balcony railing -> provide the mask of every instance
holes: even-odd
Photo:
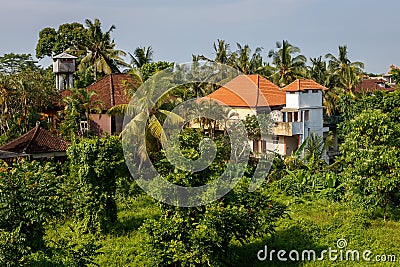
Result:
[[[301,134],[303,134],[302,127],[302,122],[278,122],[274,130],[274,134],[276,135],[287,136],[291,136]]]

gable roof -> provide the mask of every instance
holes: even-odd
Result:
[[[397,89],[393,87],[389,85],[388,85],[384,79],[380,79],[366,78],[368,79],[363,79],[361,83],[356,87],[355,91],[358,92],[373,92],[377,90],[389,91],[393,91]]]
[[[329,89],[325,87],[310,79],[297,79],[282,89],[285,91],[289,91],[294,92],[298,91],[311,90],[327,90]]]
[[[212,99],[231,107],[255,107],[278,106],[285,105],[286,103],[285,92],[277,86],[265,78],[259,75],[239,75],[215,91],[204,98]]]
[[[54,59],[76,59],[78,58],[65,52],[62,53],[57,55],[52,58]]]
[[[96,91],[97,95],[94,100],[100,99],[103,103],[103,107],[105,111],[116,105],[129,103],[130,99],[126,96],[125,89],[126,88],[123,84],[123,81],[127,81],[134,84],[134,80],[127,74],[120,73],[122,74],[111,74],[107,75],[98,81],[90,85],[85,89],[88,91]]]
[[[11,141],[8,143],[0,147],[0,150],[17,153],[31,154],[35,154],[53,152],[61,152],[66,151],[68,144],[67,142],[51,134],[51,133],[44,129],[38,125],[20,137]]]

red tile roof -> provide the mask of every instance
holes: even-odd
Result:
[[[298,79],[296,80],[285,87],[282,89],[285,91],[295,91],[314,90],[327,90],[329,89],[325,87],[310,79]]]
[[[265,78],[259,75],[239,75],[223,86],[204,98],[212,99],[231,107],[252,107],[275,106],[285,105],[286,101],[285,92],[277,86]]]
[[[373,92],[377,90],[392,91],[396,90],[396,88],[394,88],[387,84],[385,80],[381,79],[376,79],[366,78],[368,79],[363,79],[361,83],[356,87],[355,91],[358,92]]]
[[[129,75],[125,74],[110,74],[95,82],[86,88],[86,90],[91,91],[95,91],[97,94],[97,98],[94,98],[94,100],[100,99],[104,105],[103,107],[105,111],[116,105],[129,103],[130,99],[126,96],[125,91],[126,87],[123,84],[125,80],[131,83],[134,83],[133,79]]]
[[[20,137],[0,147],[0,150],[17,153],[35,154],[53,152],[61,152],[66,151],[68,144],[67,142],[53,135],[49,132],[38,125],[31,130]]]

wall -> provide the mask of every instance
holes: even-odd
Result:
[[[299,96],[299,92],[289,93],[291,92],[286,92],[286,107],[289,108],[299,108],[300,104]]]
[[[112,129],[111,128],[111,117],[105,114],[90,114],[92,120],[96,126],[100,129],[99,133],[106,132],[110,134],[111,134]]]

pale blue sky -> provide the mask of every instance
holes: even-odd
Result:
[[[236,42],[249,45],[253,48],[259,46],[264,48],[263,53],[264,59],[270,49],[274,48],[276,41],[286,40],[300,48],[302,53],[309,58],[330,53],[337,54],[338,46],[346,44],[349,49],[349,56],[352,61],[363,61],[367,72],[381,73],[387,72],[391,64],[400,65],[400,30],[398,16],[400,8],[400,0],[369,1],[365,0],[151,0],[144,1],[126,0],[20,0],[8,1],[2,0],[0,11],[0,54],[12,52],[34,54],[39,31],[45,27],[53,27],[57,29],[60,24],[77,21],[83,24],[85,19],[99,18],[105,31],[113,24],[117,27],[112,36],[115,40],[118,49],[131,52],[138,46],[153,46],[155,60],[165,60],[180,63],[191,61],[191,54],[202,54],[213,57],[212,43],[219,39],[223,39],[230,43],[232,49],[236,49]],[[47,65],[49,61],[42,61],[42,65]]]

